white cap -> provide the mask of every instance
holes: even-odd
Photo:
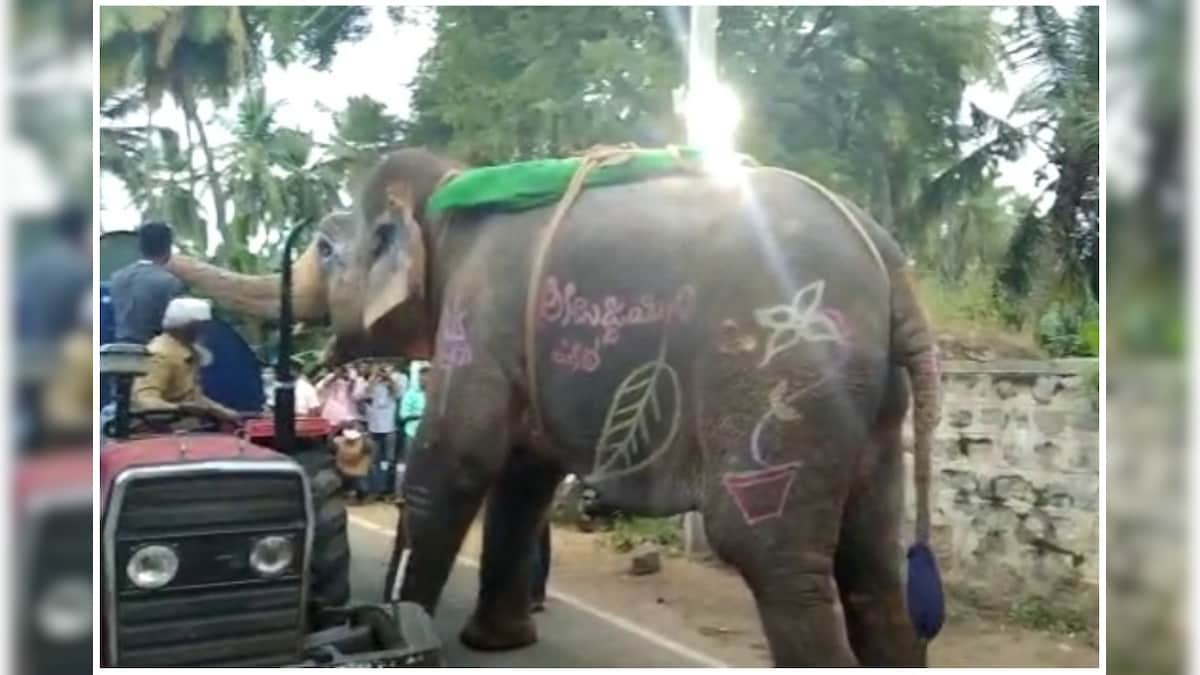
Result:
[[[162,324],[164,330],[178,328],[193,323],[210,321],[212,317],[211,306],[208,300],[189,297],[179,297],[172,300],[168,305],[165,311]]]

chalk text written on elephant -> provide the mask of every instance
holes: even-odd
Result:
[[[579,293],[575,282],[561,282],[555,275],[549,275],[542,284],[538,313],[541,322],[548,325],[564,327],[581,327],[593,330],[591,340],[560,337],[551,356],[552,363],[575,371],[593,372],[601,365],[603,349],[620,343],[623,329],[632,326],[657,324],[667,326],[690,321],[695,312],[696,292],[692,285],[683,285],[670,297],[658,297],[649,293],[643,294],[635,300],[626,299],[614,294],[607,294],[599,298],[590,298]]]
[[[452,302],[445,306],[438,332],[436,351],[439,364],[448,367],[459,367],[467,365],[473,360],[472,348],[468,339],[465,326],[466,314],[461,298],[456,297]]]

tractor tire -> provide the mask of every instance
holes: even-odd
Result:
[[[314,532],[310,563],[309,601],[314,610],[345,605],[350,601],[350,552],[347,529],[347,511],[342,495],[342,484],[331,454],[323,448],[299,452],[292,458],[304,468],[309,479],[314,519]]]

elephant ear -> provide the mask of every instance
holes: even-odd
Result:
[[[422,298],[425,273],[426,253],[421,230],[415,218],[411,191],[401,184],[388,187],[387,195],[388,201],[387,217],[369,226],[368,237],[369,255],[364,313],[364,329],[369,331],[378,321],[407,302]]]

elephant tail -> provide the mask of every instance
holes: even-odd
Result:
[[[907,604],[914,627],[923,639],[932,639],[939,632],[944,621],[944,600],[941,581],[935,557],[929,545],[931,525],[931,458],[934,432],[940,421],[942,400],[941,371],[935,334],[917,297],[909,271],[904,269],[894,283],[893,320],[894,347],[909,375],[913,400],[913,482],[916,505],[914,541],[907,554],[908,562]]]

